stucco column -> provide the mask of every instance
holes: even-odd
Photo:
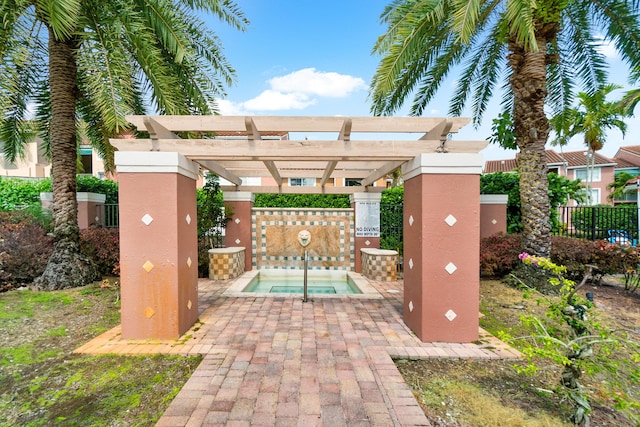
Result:
[[[106,199],[106,195],[102,194],[86,192],[77,192],[76,194],[78,214],[78,225],[81,230],[86,229],[93,225],[104,226],[105,222],[103,214],[104,210],[104,204]],[[53,205],[53,193],[49,192],[40,193],[41,204],[42,208],[51,210]]]
[[[479,317],[479,219],[480,201],[479,180],[483,162],[482,155],[466,153],[431,153],[420,155],[403,167],[404,185],[404,321],[423,342],[471,342],[478,339]]]
[[[225,247],[245,247],[245,271],[252,270],[253,249],[252,228],[252,211],[255,198],[252,192],[223,192],[223,196],[225,208],[232,211],[231,219],[227,223],[225,233]]]
[[[507,211],[508,195],[495,194],[480,195],[480,237],[483,238],[491,236],[498,233],[507,233]]]
[[[354,248],[355,252],[354,257],[354,270],[362,273],[361,248],[380,248],[380,209],[381,193],[353,193],[350,197],[350,201],[351,205],[354,210],[355,223]]]
[[[114,153],[119,185],[120,246],[122,338],[178,338],[190,328],[198,317],[198,270],[196,194],[197,165],[178,153],[172,152],[119,152]]]

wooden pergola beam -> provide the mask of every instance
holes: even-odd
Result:
[[[334,116],[212,116],[126,116],[127,120],[133,124],[140,130],[147,130],[142,120],[149,117],[156,121],[169,130],[175,131],[214,132],[218,131],[247,132],[246,118],[250,118],[253,122],[255,127],[262,132],[273,131],[298,132],[340,132],[345,123],[345,117]],[[411,133],[424,134],[440,123],[444,119],[435,117],[348,117],[352,124],[351,133],[365,132],[370,133]],[[449,118],[452,122],[450,133],[454,133],[470,122],[470,118],[455,117]]]
[[[206,169],[223,178],[237,186],[242,185],[242,179],[222,166],[217,162],[210,160],[195,160],[195,162],[205,169]]]
[[[374,171],[361,181],[361,185],[365,187],[371,185],[379,179],[387,175],[392,172],[406,162],[397,161],[395,162],[391,162],[387,163]]]
[[[301,161],[311,159],[329,161],[364,161],[371,160],[404,161],[409,160],[421,153],[437,152],[440,141],[350,141],[349,149],[345,150],[343,141],[279,140],[260,140],[248,145],[246,140],[212,139],[158,139],[157,144],[159,151],[179,152],[192,159],[219,160],[247,160],[276,161],[280,160]],[[110,139],[111,143],[118,149],[130,151],[149,151],[153,146],[151,139]],[[449,152],[477,152],[487,146],[488,141],[450,141],[447,148]]]
[[[264,161],[263,163],[279,187],[282,186],[283,180],[276,166],[274,161]]]
[[[327,166],[322,176],[320,185],[322,186],[320,187],[325,187],[326,184],[333,173],[334,170],[337,165],[337,161],[331,161],[327,163]]]

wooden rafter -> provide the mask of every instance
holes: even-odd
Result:
[[[274,161],[264,161],[264,164],[267,169],[271,175],[274,179],[278,186],[282,186],[283,180],[276,166]]]
[[[395,170],[399,167],[405,162],[390,162],[375,170],[365,178],[361,181],[361,185],[365,187],[371,185],[379,179],[389,174]]]
[[[321,181],[321,187],[324,187],[332,175],[337,165],[337,161],[331,161],[327,163],[327,166],[322,176]]]
[[[217,175],[227,180],[237,186],[242,185],[242,179],[233,173],[229,171],[222,166],[217,162],[210,160],[195,160],[201,167],[212,172]]]

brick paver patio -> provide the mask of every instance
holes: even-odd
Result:
[[[223,297],[222,293],[231,283],[200,280],[199,321],[186,335],[177,340],[122,340],[119,326],[77,349],[78,353],[105,353],[138,354],[151,353],[204,354],[203,361],[159,420],[158,426],[341,426],[430,426],[429,422],[393,362],[392,358],[517,358],[520,353],[481,330],[478,344],[421,343],[402,322],[402,282],[373,282],[384,299],[330,298],[315,298],[304,304],[300,298]]]

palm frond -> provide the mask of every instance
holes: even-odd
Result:
[[[506,3],[506,10],[503,18],[508,24],[510,35],[521,45],[527,50],[536,51],[540,48],[537,44],[536,38],[534,18],[534,12],[536,8],[536,0],[511,0]]]
[[[39,20],[43,22],[52,29],[55,38],[61,41],[68,39],[73,35],[78,28],[78,21],[77,20],[80,15],[81,4],[81,0],[35,0],[34,2],[37,15]]]

